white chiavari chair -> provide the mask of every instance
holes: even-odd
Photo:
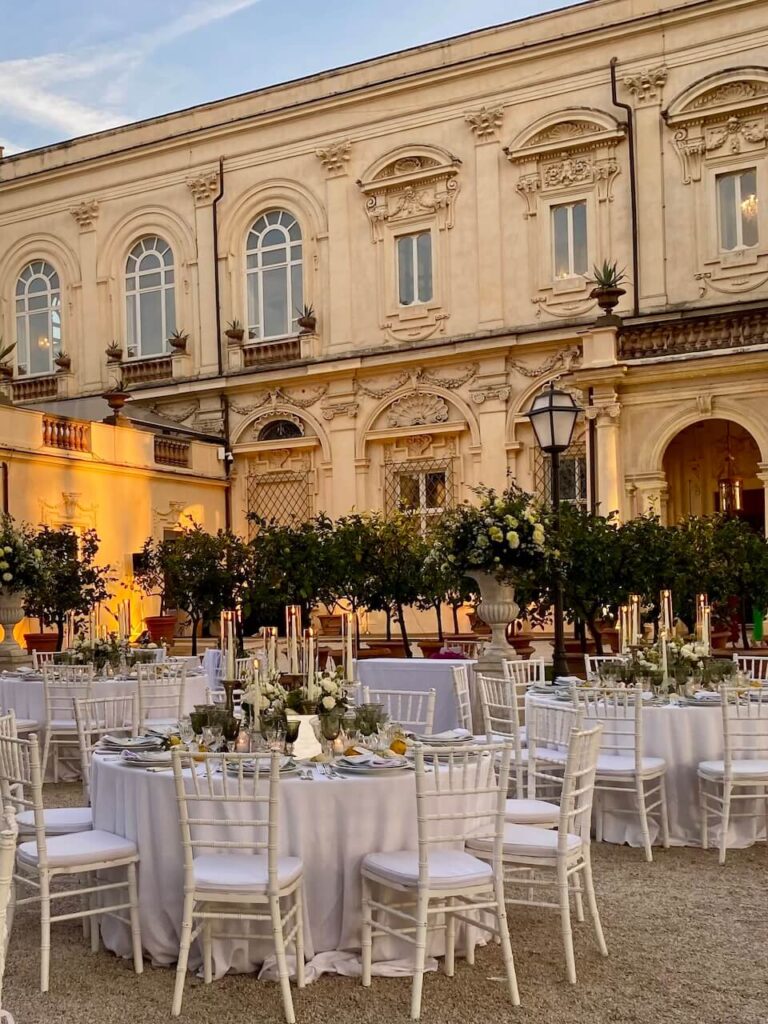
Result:
[[[32,667],[34,671],[41,671],[44,664],[53,664],[61,660],[62,654],[58,652],[46,651],[38,651],[33,649],[32,654]]]
[[[5,970],[5,962],[13,921],[14,903],[13,880],[18,832],[14,809],[10,803],[5,805],[0,826],[0,1023],[13,1024],[13,1019],[9,1012],[2,1010],[2,986]]]
[[[531,658],[529,659],[506,659],[502,661],[502,667],[505,677],[513,681],[518,685],[527,687],[533,684],[543,684],[546,680],[544,658]]]
[[[279,856],[279,755],[228,754],[194,755],[174,749],[173,766],[184,859],[184,907],[172,1015],[180,1015],[190,947],[195,938],[201,936],[205,984],[212,981],[212,931],[214,922],[268,922],[273,939],[286,1022],[293,1024],[295,1020],[285,948],[293,943],[296,955],[296,976],[298,987],[304,987],[303,907],[303,862],[297,857]],[[288,910],[281,911],[281,900],[289,900]],[[253,938],[253,934],[232,935],[228,937]]]
[[[469,659],[475,659],[478,655],[478,641],[474,640],[465,641],[457,640],[446,640],[443,645],[442,650],[447,653],[454,653],[461,657]]]
[[[206,691],[206,702],[210,705],[224,706],[226,703],[226,692],[222,689],[213,689],[207,686]],[[242,688],[234,688],[232,692],[233,696],[233,710],[235,717],[240,717],[242,713],[242,700],[245,690]]]
[[[469,666],[461,665],[452,668],[452,676],[454,697],[459,727],[467,730],[471,733],[473,729],[470,685],[469,678]]]
[[[75,699],[73,703],[78,733],[82,779],[85,798],[90,804],[90,777],[93,752],[98,748],[103,736],[133,737],[138,735],[137,697],[134,693],[121,696],[102,698]]]
[[[35,825],[34,840],[23,842],[17,847],[15,885],[32,894],[16,901],[16,907],[37,903],[40,907],[41,932],[40,949],[40,983],[42,992],[48,992],[50,971],[51,924],[63,920],[90,918],[91,950],[98,953],[100,937],[100,919],[107,915],[116,916],[130,925],[135,973],[143,971],[136,877],[138,850],[132,841],[105,831],[97,830],[47,837],[42,792],[42,778],[37,737],[26,740],[0,736],[0,772],[4,801],[12,804],[18,813],[32,813]],[[76,894],[69,885],[61,891],[53,891],[58,877],[81,879],[86,875],[89,883]],[[78,894],[87,898],[77,911],[65,905],[62,913],[51,913],[61,899],[71,900]],[[125,869],[124,879],[114,879],[114,869]],[[99,879],[98,872],[108,870],[110,874]],[[129,910],[129,920],[119,913],[124,910]]]
[[[432,748],[418,744],[414,745],[417,818],[417,849],[367,854],[362,861],[363,911],[362,954],[362,985],[371,985],[372,943],[378,937],[391,934],[410,942],[415,949],[410,1018],[420,1019],[427,935],[438,929],[445,929],[445,975],[454,975],[456,921],[499,938],[511,1004],[519,1006],[519,995],[505,909],[501,857],[511,746],[507,743]],[[490,849],[489,863],[462,849],[464,837],[470,835],[486,841]],[[374,886],[405,894],[407,899],[394,905],[376,898]]]
[[[744,673],[750,680],[763,682],[768,681],[768,655],[752,655],[752,656],[734,653],[733,658],[737,671]]]
[[[699,790],[702,847],[708,850],[709,842],[710,814],[719,822],[719,864],[725,864],[729,824],[734,819],[757,819],[763,810],[768,837],[768,695],[763,688],[750,688],[745,696],[739,687],[724,685],[720,689],[722,709],[723,747],[723,760],[706,760],[699,763],[697,771]]]
[[[77,728],[74,716],[73,700],[91,697],[95,666],[91,665],[44,664],[42,668],[45,709],[44,738],[42,766],[44,778],[47,770],[49,756],[53,752],[54,782],[58,782],[60,762],[76,765],[79,758]]]
[[[186,676],[186,664],[170,663],[138,665],[138,713],[139,729],[150,728],[159,728],[177,723],[183,714]]]
[[[592,655],[584,654],[586,678],[588,682],[597,682],[601,669],[614,665],[618,667],[625,663],[627,658],[619,654],[607,655]]]
[[[361,703],[378,703],[383,705],[391,721],[400,724],[407,731],[419,735],[428,735],[433,733],[436,693],[434,688],[427,691],[409,690],[374,689],[363,684],[361,692]]]
[[[88,807],[72,807],[46,808],[43,813],[46,835],[53,836],[88,830],[92,827],[92,808]],[[16,827],[22,837],[34,834],[35,828],[35,820],[32,811],[22,811],[16,817]],[[0,717],[0,736],[13,739],[18,738],[15,715],[12,711]],[[0,785],[5,781],[0,776]]]
[[[559,816],[556,831],[519,824],[505,824],[501,856],[506,903],[557,909],[560,914],[568,980],[575,984],[576,976],[571,919],[571,897],[574,898],[577,920],[583,922],[582,889],[586,895],[600,952],[608,955],[597,906],[592,875],[590,849],[590,832],[595,773],[599,752],[601,725],[597,724],[591,728],[582,730],[572,729],[567,741]],[[467,848],[480,857],[490,860],[493,854],[488,842],[473,838],[468,841]],[[548,887],[557,889],[557,900],[534,899],[535,894]],[[513,897],[510,890],[520,886],[528,892],[518,898]]]
[[[658,812],[663,846],[669,848],[669,830],[665,780],[666,764],[663,758],[647,756],[643,754],[644,724],[644,710],[641,690],[637,688],[610,688],[574,686],[572,690],[573,700],[583,711],[585,728],[591,722],[600,722],[603,726],[600,755],[598,759],[595,786],[596,838],[601,842],[603,833],[604,794],[614,793],[620,801],[622,794],[633,797],[637,811],[616,806],[612,808],[613,813],[638,813],[646,861],[651,862],[653,858],[648,819],[651,814]]]
[[[235,676],[236,680],[243,683],[247,686],[248,683],[252,681],[257,671],[257,665],[255,657],[245,657],[241,658],[237,658],[235,662]]]

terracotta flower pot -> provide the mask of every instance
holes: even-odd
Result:
[[[626,294],[626,290],[620,287],[608,287],[596,286],[590,293],[590,298],[594,298],[597,302],[599,307],[603,310],[605,315],[611,315],[613,310],[618,304],[622,296]]]
[[[58,636],[57,632],[47,632],[41,633],[25,633],[24,638],[27,651],[30,655],[33,651],[44,652],[54,652],[57,650]]]
[[[173,642],[177,620],[177,615],[160,615],[156,616],[147,616],[144,620],[153,643],[159,645],[165,642],[169,645]]]

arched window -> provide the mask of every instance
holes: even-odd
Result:
[[[303,294],[302,269],[302,241],[300,227],[293,215],[285,211],[275,210],[260,216],[249,231],[246,244],[246,276],[248,328],[254,338],[265,339],[284,337],[298,331],[297,319],[302,314]]]
[[[299,425],[289,420],[273,420],[260,429],[258,436],[258,441],[275,441],[295,438],[303,436],[303,431]]]
[[[36,261],[26,266],[18,278],[15,297],[17,353],[17,368],[19,374],[46,374],[53,372],[53,360],[61,350],[61,302],[59,276],[48,262]]]
[[[168,349],[167,339],[176,329],[174,264],[172,248],[158,236],[149,236],[138,242],[131,251],[126,264],[126,304],[127,354],[129,358],[145,358],[164,354]]]

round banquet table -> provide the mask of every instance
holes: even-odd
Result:
[[[466,659],[435,659],[417,658],[409,659],[387,658],[374,658],[356,661],[357,677],[361,684],[376,689],[409,690],[423,690],[436,689],[434,732],[439,733],[456,728],[459,724],[453,684],[452,667],[465,666],[470,669],[470,678],[477,661]]]
[[[668,705],[645,707],[643,724],[644,756],[662,757],[667,765],[666,786],[671,844],[677,846],[701,846],[697,770],[698,764],[705,760],[723,760],[722,709],[718,706]],[[622,794],[604,792],[599,796],[604,810],[603,827],[603,841],[639,847],[643,846],[638,814],[633,799]],[[730,848],[743,848],[766,836],[764,817],[761,812],[756,819],[731,819],[728,840]],[[652,842],[661,842],[658,811],[649,816],[649,828]],[[719,840],[719,824],[710,813],[710,846]],[[549,699],[530,696],[526,699],[545,702]]]
[[[34,720],[44,726],[45,720],[45,703],[42,679],[29,679],[13,674],[1,674],[0,679],[0,706],[4,710],[14,710],[17,718],[25,718]],[[130,695],[137,692],[137,680],[128,678],[94,679],[92,697],[106,698]],[[186,674],[185,685],[184,706],[187,711],[191,711],[195,704],[206,704],[207,677],[202,673]]]
[[[361,941],[361,863],[365,853],[416,848],[416,805],[414,772],[405,770],[401,774],[366,778],[327,779],[318,775],[309,783],[291,775],[280,780],[279,853],[301,857],[304,864],[305,892],[305,954],[308,961],[308,981],[326,971],[348,974],[357,974]],[[177,961],[183,904],[183,860],[173,774],[170,770],[158,772],[122,765],[118,757],[94,756],[91,780],[94,826],[136,841],[139,852],[139,896],[142,945],[155,964],[168,965]],[[271,943],[230,938],[217,938],[214,924],[214,976],[219,977],[228,970],[253,971],[271,955]],[[388,937],[374,940],[374,974],[409,974],[413,950],[410,944]],[[101,924],[105,946],[121,956],[131,956],[129,927],[116,919],[107,917]],[[441,933],[432,933],[428,950],[432,956],[443,953]],[[189,960],[193,970],[202,962],[195,943]]]

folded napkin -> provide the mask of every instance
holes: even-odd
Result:
[[[171,763],[172,756],[170,751],[143,751],[123,750],[121,756],[124,761],[139,764],[145,763],[151,765]]]
[[[713,691],[699,690],[694,693],[694,699],[702,701],[707,701],[720,702],[721,697],[719,692]]]
[[[418,741],[427,744],[431,742],[445,743],[456,742],[462,742],[472,738],[472,734],[469,730],[462,728],[455,728],[438,733],[430,734],[422,734],[414,736]]]
[[[389,768],[394,768],[401,767],[407,764],[406,759],[398,756],[387,757],[368,752],[358,755],[346,755],[341,757],[339,761],[342,765],[347,764],[354,767]]]
[[[150,736],[132,737],[123,737],[108,735],[101,737],[100,746],[107,748],[125,750],[156,750],[160,749],[162,745],[161,740],[157,737]]]

